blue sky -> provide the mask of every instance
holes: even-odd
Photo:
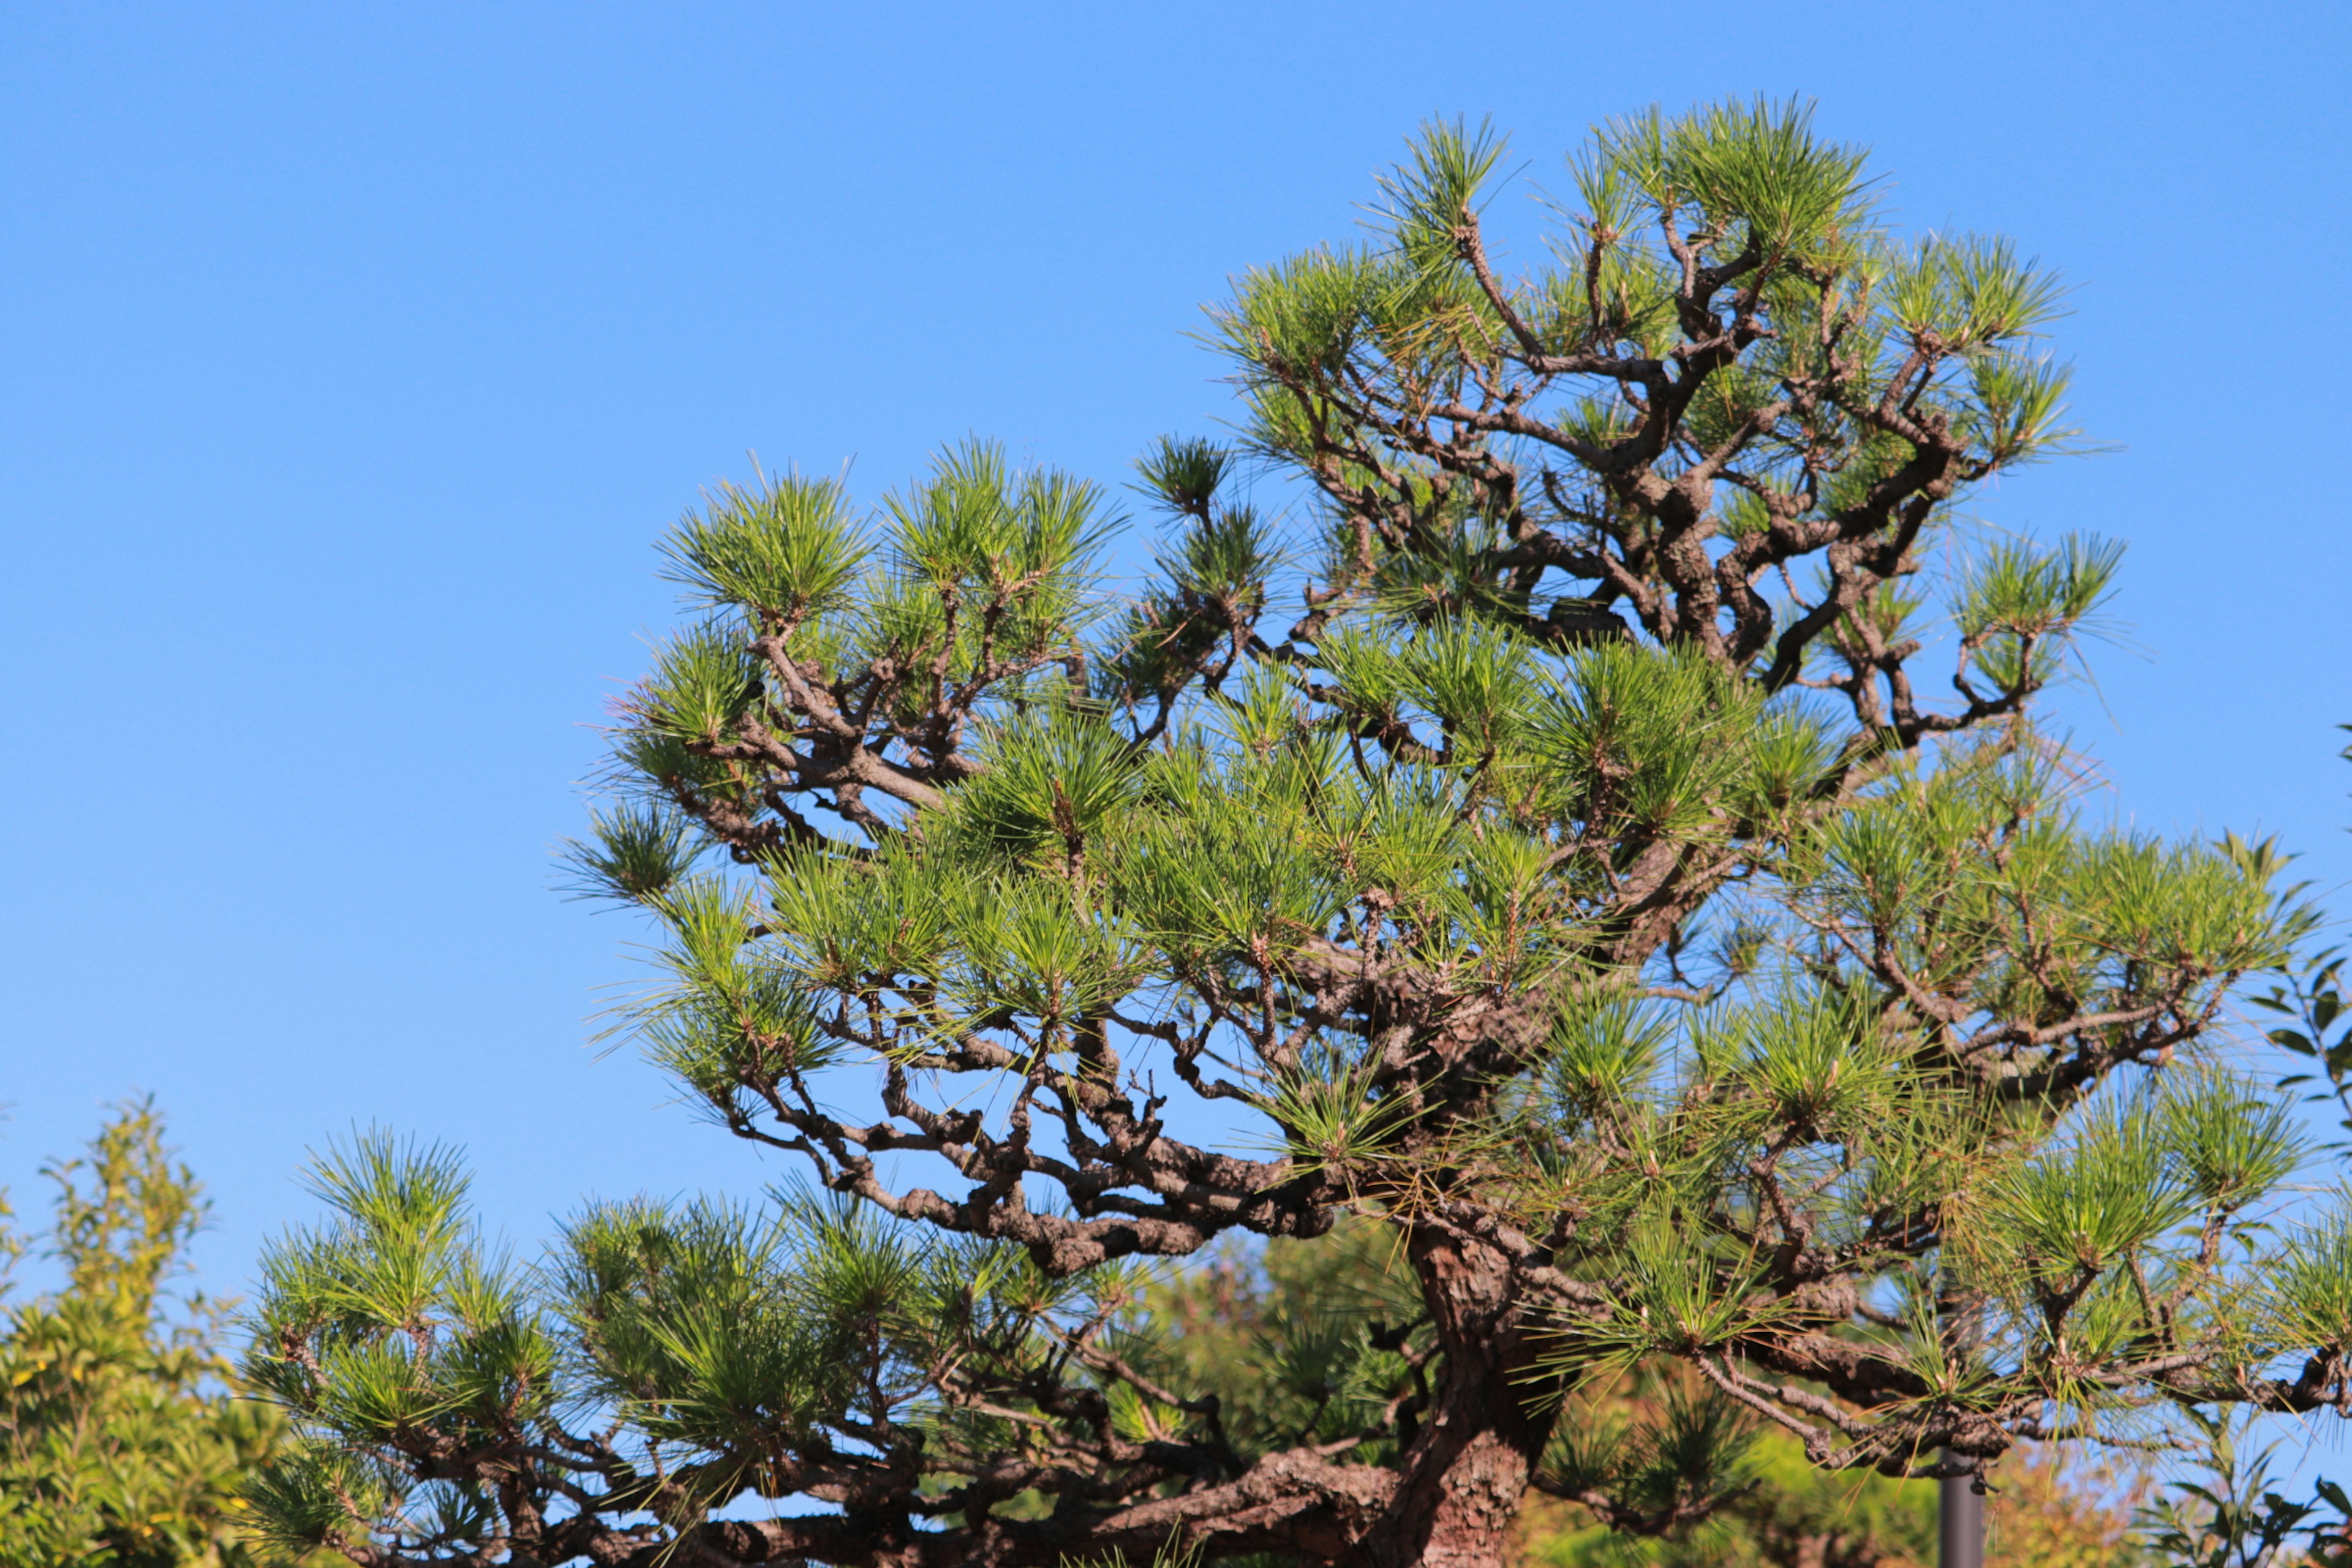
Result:
[[[1519,237],[1587,123],[1648,104],[1761,91],[1817,97],[1826,132],[1874,145],[1902,221],[2007,231],[2076,284],[2056,346],[2079,363],[2079,419],[2116,452],[2014,477],[1983,509],[2000,527],[2099,530],[2131,541],[2116,647],[2063,710],[2109,766],[2116,814],[2164,832],[2277,832],[2328,889],[2352,882],[2346,656],[2347,504],[2326,465],[2352,420],[2332,263],[2349,250],[2352,14],[2338,6],[1397,5],[950,6],[256,5],[14,5],[0,14],[0,746],[1,1181],[28,1207],[37,1163],[88,1136],[105,1100],[152,1090],[218,1204],[198,1257],[211,1288],[241,1289],[260,1239],[311,1207],[290,1180],[309,1145],[371,1121],[468,1148],[487,1215],[523,1244],[584,1194],[754,1187],[782,1173],[692,1121],[646,1067],[589,1044],[634,928],[551,892],[550,846],[576,826],[601,706],[671,613],[649,542],[706,485],[763,462],[853,473],[869,500],[967,432],[1114,484],[1154,434],[1212,431],[1227,406],[1216,363],[1188,337],[1231,273],[1350,229],[1405,132],[1429,114],[1493,115],[1518,155],[1496,221]]]

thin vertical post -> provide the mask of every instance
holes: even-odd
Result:
[[[1983,1568],[1984,1555],[1983,1498],[1974,1489],[1974,1476],[1947,1476],[1939,1479],[1938,1542],[1938,1568]],[[1943,1456],[1948,1465],[1956,1458],[1948,1449]]]
[[[1985,1533],[1982,1495],[1976,1489],[1977,1474],[1947,1474],[1939,1478],[1938,1537],[1938,1568],[1983,1568]],[[1983,1331],[1982,1302],[1948,1276],[1943,1279],[1937,1303],[1947,1352],[1965,1359],[1974,1351]],[[1941,1452],[1942,1467],[1948,1472],[1958,1468],[1961,1457],[1948,1447]]]

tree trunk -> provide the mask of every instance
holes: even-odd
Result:
[[[1502,1568],[1509,1558],[1515,1521],[1556,1415],[1554,1380],[1539,1376],[1538,1349],[1530,1339],[1507,1258],[1493,1248],[1417,1226],[1409,1247],[1444,1355],[1423,1425],[1405,1455],[1402,1480],[1380,1524],[1362,1539],[1351,1561],[1367,1568]]]

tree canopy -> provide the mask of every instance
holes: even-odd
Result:
[[[124,1106],[101,1130],[84,1156],[47,1168],[57,1190],[47,1247],[65,1268],[64,1288],[14,1304],[0,1313],[0,1563],[58,1568],[254,1568],[293,1559],[252,1548],[241,1531],[243,1483],[273,1448],[284,1424],[271,1405],[233,1396],[231,1365],[220,1347],[219,1307],[197,1296],[177,1310],[164,1289],[205,1209],[193,1173],[168,1155],[160,1118],[149,1104]],[[0,1226],[0,1258],[18,1258],[34,1239]]]
[[[1804,106],[1758,100],[1612,122],[1578,153],[1549,262],[1512,273],[1486,238],[1503,142],[1458,124],[1428,126],[1379,189],[1379,232],[1247,272],[1211,319],[1242,399],[1236,440],[1163,439],[1138,465],[1160,529],[1149,584],[1122,599],[1107,575],[1133,530],[1100,487],[968,442],[866,514],[840,482],[787,474],[720,489],[661,542],[692,611],[614,715],[609,795],[573,858],[583,887],[642,909],[660,933],[655,979],[620,1019],[717,1125],[802,1172],[769,1201],[592,1206],[526,1271],[482,1245],[452,1155],[369,1139],[324,1156],[314,1175],[331,1217],[274,1251],[250,1365],[309,1436],[256,1499],[279,1532],[374,1565],[529,1562],[1051,1565],[1184,1553],[1310,1563],[1494,1564],[1531,1486],[1635,1532],[1678,1529],[1722,1505],[1745,1428],[1769,1423],[1817,1466],[1902,1478],[1978,1473],[2019,1443],[2138,1436],[2172,1403],[2346,1407],[2352,1227],[2273,1223],[2302,1150],[2290,1113],[2218,1054],[2232,984],[2281,961],[2310,925],[2263,847],[2159,840],[2101,825],[2077,759],[2033,719],[2108,602],[2121,549],[2096,537],[2009,538],[1970,521],[1967,503],[1993,478],[2069,449],[2055,278],[2001,238],[1895,230],[1862,150],[1822,138]],[[1315,1407],[1245,1413],[1150,1323],[1151,1272],[1233,1237],[1328,1247],[1369,1233],[1394,1258],[1397,1297],[1331,1341]],[[1559,1419],[1578,1389],[1658,1366],[1688,1393],[1637,1465]]]

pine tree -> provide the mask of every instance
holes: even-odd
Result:
[[[242,1532],[240,1488],[273,1448],[283,1424],[272,1406],[232,1394],[232,1367],[220,1348],[220,1307],[197,1296],[174,1310],[163,1291],[205,1209],[191,1171],[171,1160],[152,1105],[125,1105],[94,1139],[86,1155],[47,1169],[57,1188],[50,1248],[66,1268],[66,1286],[0,1313],[0,1563],[46,1568],[251,1568],[292,1559],[251,1549]],[[21,1257],[27,1238],[0,1230],[0,1254]]]
[[[1164,525],[1150,585],[1120,608],[1103,580],[1123,527],[1106,491],[968,444],[864,519],[840,482],[786,475],[719,491],[662,543],[694,612],[614,716],[612,795],[575,858],[586,884],[646,911],[661,935],[656,977],[623,1020],[718,1126],[805,1173],[771,1202],[604,1205],[578,1215],[532,1273],[483,1249],[453,1155],[370,1139],[324,1156],[314,1175],[333,1216],[273,1253],[250,1365],[309,1436],[256,1498],[288,1539],[331,1543],[359,1563],[1026,1564],[1257,1555],[1284,1563],[1496,1564],[1529,1488],[1570,1490],[1629,1531],[1680,1530],[1725,1503],[1742,1423],[1776,1426],[1818,1468],[1896,1478],[1979,1473],[2021,1443],[2136,1438],[2178,1401],[2343,1409],[2352,1319],[2352,1227],[2271,1223],[2301,1151],[2288,1110],[2216,1054],[2234,983],[2280,961],[2310,923],[2257,850],[2110,831],[2084,810],[2079,764],[2032,718],[2108,600],[2117,546],[1980,536],[1963,508],[1995,476],[2069,449],[2064,368],[2042,346],[2061,288],[2004,239],[1895,234],[1874,210],[1864,153],[1818,136],[1804,108],[1758,101],[1610,124],[1579,157],[1555,266],[1507,276],[1486,242],[1500,142],[1439,124],[1381,185],[1382,233],[1247,273],[1213,320],[1243,401],[1239,444],[1167,439],[1139,465]],[[1328,1404],[1244,1413],[1149,1329],[1150,1273],[1237,1237],[1330,1247],[1374,1227],[1412,1298],[1352,1331]],[[1578,1448],[1578,1391],[1668,1363],[1691,1392],[1667,1470]],[[1250,503],[1249,479],[1307,497],[1296,527]],[[1922,690],[1926,658],[1950,659],[1947,699]]]

